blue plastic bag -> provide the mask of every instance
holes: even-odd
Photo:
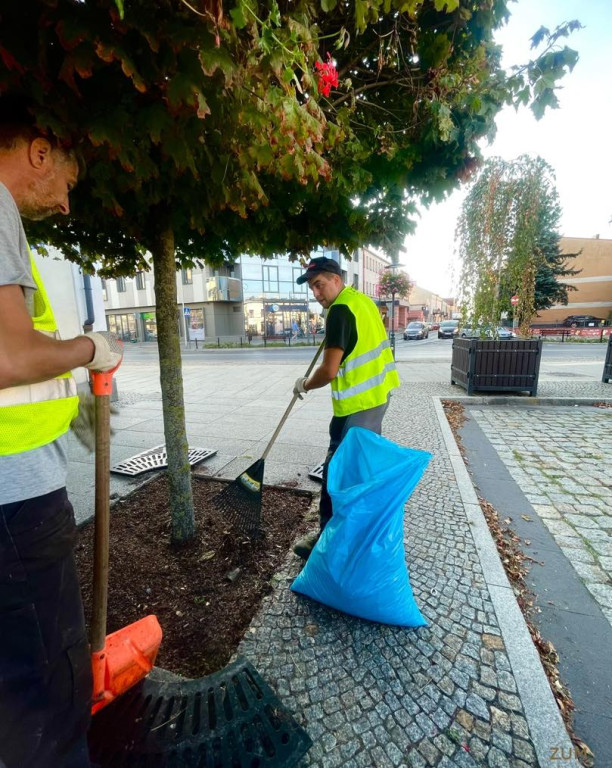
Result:
[[[295,580],[291,589],[324,604],[349,614],[385,624],[414,627],[427,625],[414,600],[407,570],[403,540],[404,503],[413,491],[431,459],[431,453],[402,447],[366,429],[354,427],[349,430],[330,463],[328,477],[328,490],[332,499],[333,515],[312,552],[304,568]]]

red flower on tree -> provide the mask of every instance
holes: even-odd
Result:
[[[334,62],[329,52],[328,51],[327,57],[328,61],[326,62],[317,61],[315,64],[317,70],[318,84],[318,92],[327,97],[330,95],[331,87],[338,88],[338,73]]]

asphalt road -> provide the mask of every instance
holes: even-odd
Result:
[[[544,342],[541,375],[551,378],[587,378],[600,379],[607,347],[605,343],[584,342],[580,343],[566,343]],[[270,347],[254,346],[241,349],[182,349],[183,362],[184,366],[233,362],[237,364],[308,364],[314,352],[314,346]],[[400,335],[396,340],[396,359],[405,371],[411,371],[410,362],[418,366],[420,372],[418,380],[439,381],[447,378],[451,357],[452,341],[431,336],[424,340],[404,341]],[[156,343],[126,344],[125,355],[126,362],[156,362],[159,356]]]

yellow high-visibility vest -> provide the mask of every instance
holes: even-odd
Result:
[[[78,410],[78,400],[76,384],[71,373],[68,372],[50,380],[31,384],[0,389],[0,456],[22,453],[51,443],[67,431]],[[32,320],[34,329],[55,338],[59,338],[57,326],[50,303],[34,261],[31,256],[32,274],[37,287],[34,293],[34,308]]]
[[[331,306],[345,304],[355,317],[357,329],[357,342],[355,347],[341,364],[337,376],[331,383],[333,411],[335,416],[345,416],[381,405],[387,402],[389,392],[399,386],[400,382],[388,338],[377,307],[371,299],[351,287],[345,287],[338,296]]]

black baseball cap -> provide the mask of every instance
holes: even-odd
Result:
[[[297,284],[302,284],[321,272],[327,272],[338,275],[342,278],[342,273],[339,265],[335,260],[325,257],[312,258],[308,265],[305,273],[299,276],[296,280]]]

